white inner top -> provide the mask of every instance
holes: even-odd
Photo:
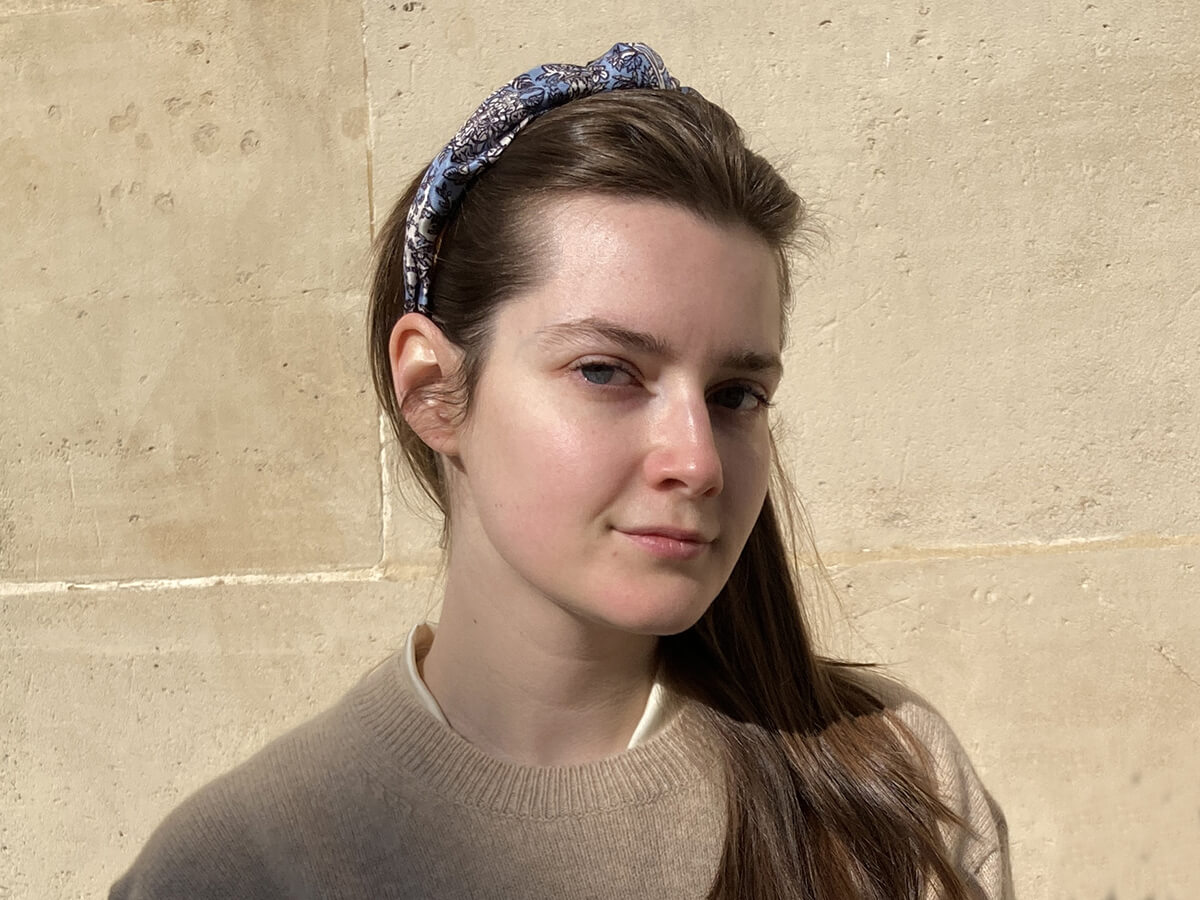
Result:
[[[449,723],[420,675],[418,663],[428,651],[434,638],[436,623],[425,622],[414,626],[407,638],[404,653],[406,668],[413,692],[425,709],[440,722],[448,727]],[[628,743],[629,750],[643,743],[660,731],[667,718],[668,706],[666,690],[662,683],[656,679],[651,689],[644,712]]]

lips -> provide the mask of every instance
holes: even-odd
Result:
[[[714,538],[705,537],[701,532],[697,531],[666,526],[651,526],[643,528],[632,528],[620,529],[623,533],[633,536],[655,536],[682,542],[701,544],[707,544],[712,542]]]
[[[653,526],[648,528],[618,529],[629,541],[651,556],[658,559],[680,561],[695,559],[705,553],[711,546],[712,540],[705,537],[701,532],[664,526]]]

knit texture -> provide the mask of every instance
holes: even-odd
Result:
[[[614,757],[582,766],[526,768],[486,756],[428,713],[410,690],[398,655],[372,671],[334,707],[268,745],[254,757],[192,795],[159,826],[131,868],[111,889],[110,900],[344,898],[519,898],[523,900],[636,897],[640,900],[704,898],[713,879],[722,847],[725,809],[719,753],[689,703],[680,702],[657,736]],[[958,867],[970,876],[983,900],[1009,900],[1011,891],[1003,821],[944,719],[917,698],[881,680],[878,692],[930,750],[944,801],[970,826],[946,834]]]

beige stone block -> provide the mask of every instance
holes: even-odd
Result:
[[[1189,247],[1200,224],[1200,178],[1190,109],[1197,85],[1195,70],[1181,65],[1164,29],[1194,27],[1191,6],[1177,1],[1153,9],[1056,6],[1025,17],[1000,4],[982,10],[934,4],[882,19],[832,17],[843,39],[863,28],[845,47],[858,72],[818,75],[829,96],[812,98],[819,124],[795,129],[798,166],[829,223],[830,244],[800,291],[781,413],[793,437],[787,444],[825,548],[845,549],[1029,542],[1109,534],[1171,535],[1200,533],[1200,360],[1192,350],[1200,334],[1200,263]],[[766,125],[786,142],[799,96],[781,99]],[[808,162],[809,136],[817,142],[817,156]],[[825,44],[811,49],[823,61]]]
[[[115,592],[78,591],[0,599],[0,703],[5,727],[0,738],[0,831],[0,881],[11,900],[103,896],[165,814],[188,793],[260,748],[265,742],[335,701],[374,665],[401,646],[411,625],[430,613],[430,580],[418,578],[404,582],[293,584]]]
[[[229,0],[195,4],[153,3],[95,8],[63,15],[28,15],[0,21],[0,113],[7,124],[0,146],[0,196],[21,228],[5,233],[0,275],[9,299],[114,298],[152,290],[170,301],[188,297],[304,299],[362,289],[362,261],[368,245],[366,127],[359,11],[342,3],[314,0],[282,7]]]
[[[1200,897],[1200,875],[1193,858],[1200,836],[1200,676],[1200,635],[1194,605],[1200,590],[1200,545],[1018,554],[1005,558],[959,558],[902,560],[846,567],[833,573],[847,615],[826,638],[833,650],[853,658],[882,662],[938,706],[956,730],[1010,822],[1018,897]]]
[[[314,1],[284,9],[244,3],[152,4],[0,19],[0,114],[7,124],[0,146],[0,199],[21,227],[4,231],[0,268],[5,297],[0,313],[0,457],[0,577],[27,580],[151,577],[374,565],[379,560],[379,447],[364,359],[363,261],[369,241],[365,126],[359,12],[349,6]]]
[[[0,309],[0,377],[16,396],[35,400],[0,406],[0,451],[6,460],[0,479],[0,572],[11,578],[32,579],[222,574],[235,571],[306,571],[342,565],[372,566],[379,559],[379,483],[377,431],[362,362],[362,296],[308,302],[275,300],[250,302],[192,301],[170,303],[157,296],[129,297],[93,305],[78,299]]]

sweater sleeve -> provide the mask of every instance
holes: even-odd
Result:
[[[278,885],[273,884],[260,844],[245,812],[244,806],[222,781],[217,781],[189,798],[169,815],[154,832],[130,868],[110,889],[109,900],[225,900],[234,897],[250,900],[274,900],[285,895]]]
[[[974,900],[1014,900],[1006,820],[1001,810],[982,784],[963,747],[944,718],[920,697],[902,689],[896,689],[889,705],[930,753],[941,801],[962,820],[965,827],[943,826],[943,836],[952,859],[972,890]]]

